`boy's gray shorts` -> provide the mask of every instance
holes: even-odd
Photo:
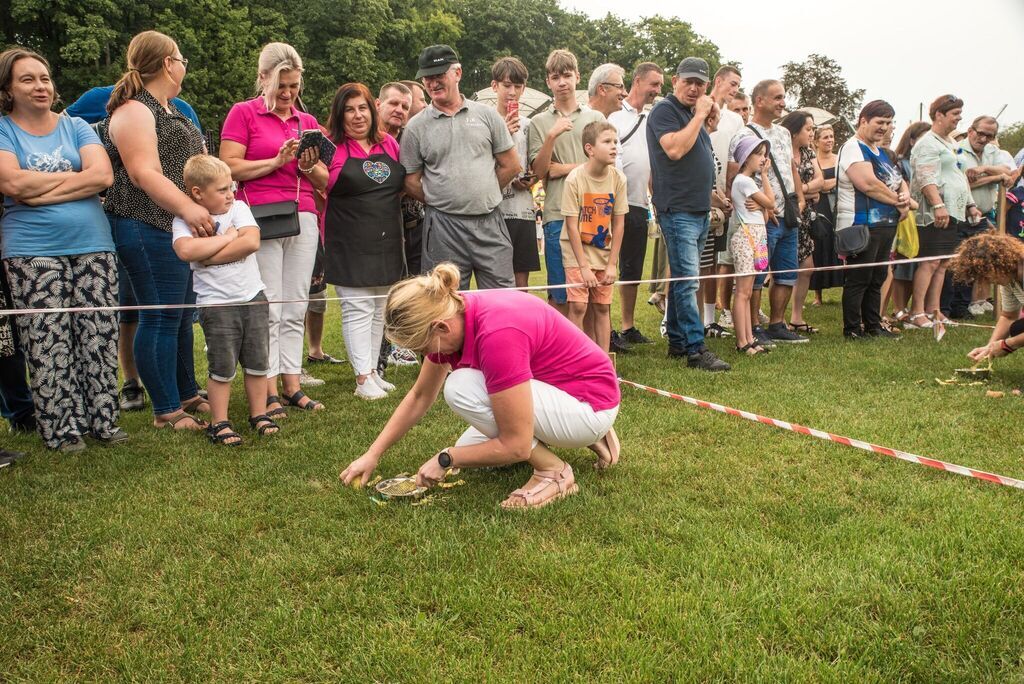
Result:
[[[200,309],[200,321],[206,340],[209,378],[219,382],[231,382],[236,374],[236,366],[240,363],[246,375],[265,376],[269,373],[269,308],[265,294],[261,291],[251,301],[265,303],[207,308]]]

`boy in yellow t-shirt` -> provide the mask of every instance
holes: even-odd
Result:
[[[626,177],[615,165],[618,148],[617,132],[615,126],[603,120],[587,124],[582,133],[582,144],[588,160],[568,173],[562,195],[561,208],[565,221],[561,238],[561,250],[565,267],[570,321],[585,331],[605,352],[609,350],[611,331],[610,308],[614,283],[617,279],[617,267],[625,218],[628,211]],[[583,326],[589,305],[594,321],[593,330]]]

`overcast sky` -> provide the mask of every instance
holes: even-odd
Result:
[[[760,79],[781,77],[781,64],[802,60],[812,53],[825,54],[838,62],[851,89],[865,88],[867,100],[882,98],[893,104],[899,129],[918,118],[919,103],[924,102],[926,118],[928,103],[941,94],[953,93],[965,100],[963,130],[976,115],[997,113],[1003,105],[1008,105],[999,120],[1004,125],[1024,120],[1024,79],[1021,75],[1019,54],[1024,45],[1024,0],[857,0],[814,4],[787,0],[753,3],[746,0],[671,1],[663,0],[561,0],[563,6],[597,17],[609,12],[633,20],[656,14],[681,17],[718,46],[724,59],[742,63],[745,91]],[[755,20],[754,7],[762,10],[763,23]]]

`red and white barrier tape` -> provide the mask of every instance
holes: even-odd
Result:
[[[615,281],[615,286],[649,284],[654,283],[711,280],[748,276],[765,276],[792,273],[837,271],[933,261],[949,259],[956,255],[942,255],[944,256],[925,257],[858,264],[845,264],[833,266],[814,267],[743,273],[732,273],[674,277],[657,279],[644,279],[628,281]],[[301,303],[315,301],[309,298],[286,300],[274,300],[267,302],[243,302],[216,304],[176,304],[117,306],[35,308],[25,309],[0,309],[0,316],[126,311],[191,309],[214,308],[232,306]],[[319,298],[318,301],[352,301],[385,298],[389,295],[367,295],[350,297],[331,297]],[[515,288],[495,288],[504,291],[514,289],[522,291],[543,291],[567,288],[563,285],[540,285]],[[492,290],[484,289],[473,292],[486,292]]]
[[[620,383],[661,396],[677,400],[703,408],[712,410],[790,431],[806,435],[937,469],[1024,490],[1024,481],[1017,479],[974,469],[889,448],[788,422],[774,419],[748,412],[658,389],[620,378]]]

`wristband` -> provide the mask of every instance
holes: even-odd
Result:
[[[1012,347],[1007,343],[1004,338],[1000,343],[1002,349],[1007,355],[1012,353],[1017,350]]]

